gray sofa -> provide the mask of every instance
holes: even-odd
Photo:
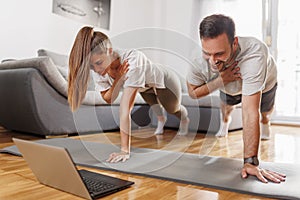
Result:
[[[66,56],[43,50],[38,50],[38,57],[19,60],[12,60],[4,62],[0,64],[0,93],[1,97],[0,110],[0,125],[10,130],[36,134],[47,137],[75,134],[83,134],[95,132],[101,132],[119,129],[119,97],[114,105],[109,105],[104,102],[100,95],[95,93],[92,89],[88,91],[82,106],[74,114],[70,111],[67,100],[67,89],[66,72],[68,60]],[[197,100],[191,99],[186,92],[185,81],[181,78],[183,89],[183,104],[187,107],[191,121],[190,126],[191,130],[205,133],[210,132],[215,133],[220,128],[220,117],[219,98],[216,94]],[[132,120],[133,128],[144,126],[156,126],[156,120],[148,106],[138,95],[132,114]],[[234,112],[230,130],[239,129],[242,127],[241,120],[241,110],[239,106]],[[173,128],[178,128],[179,124],[179,120],[169,114],[166,127]],[[91,89],[93,87],[91,82]]]

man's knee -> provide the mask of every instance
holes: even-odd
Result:
[[[222,112],[223,113],[228,115],[232,112],[235,107],[235,105],[229,105],[223,102],[222,102],[221,106]]]

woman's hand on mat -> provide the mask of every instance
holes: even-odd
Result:
[[[126,152],[122,151],[118,153],[114,153],[110,154],[109,159],[108,157],[107,162],[113,163],[120,162],[120,161],[124,162],[130,158],[130,154]]]
[[[260,167],[252,165],[252,164],[247,163],[245,164],[244,164],[241,174],[242,178],[247,178],[249,174],[250,175],[256,176],[260,181],[264,183],[268,183],[268,179],[269,180],[275,183],[280,183],[285,181],[286,175],[272,171],[260,168]]]

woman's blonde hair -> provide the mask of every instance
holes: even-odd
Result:
[[[71,110],[74,111],[79,108],[85,96],[87,89],[89,80],[90,72],[90,61],[91,53],[107,53],[108,49],[111,48],[111,43],[108,37],[104,34],[100,32],[94,32],[93,27],[82,27],[79,31],[76,37],[72,48],[70,53],[69,60],[69,65],[68,88],[68,100]]]

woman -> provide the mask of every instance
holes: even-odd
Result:
[[[86,93],[90,69],[96,72],[94,78],[96,85],[96,90],[100,92],[104,100],[109,103],[112,103],[118,95],[121,87],[123,87],[123,93],[120,104],[120,123],[121,145],[121,151],[117,153],[112,153],[107,161],[112,162],[126,161],[130,156],[131,119],[130,114],[133,107],[135,98],[139,91],[145,101],[151,106],[158,117],[158,126],[155,133],[160,135],[163,131],[163,127],[166,120],[163,114],[162,106],[169,113],[173,114],[181,120],[178,134],[183,135],[187,134],[189,121],[186,108],[181,105],[181,87],[178,78],[174,72],[168,70],[164,67],[154,64],[141,52],[135,50],[125,51],[114,51],[108,37],[104,34],[100,32],[94,32],[93,27],[83,27],[77,35],[70,54],[69,63],[69,71],[68,100],[72,111],[76,110],[80,105]]]

